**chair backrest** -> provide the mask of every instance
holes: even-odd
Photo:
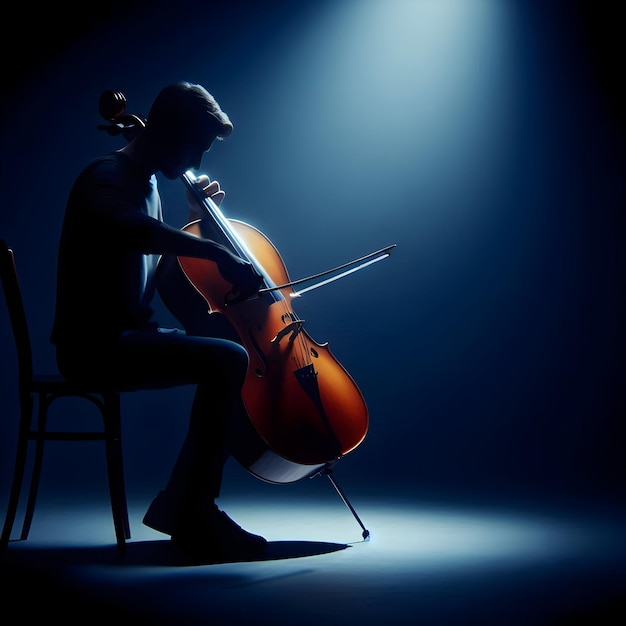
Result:
[[[17,353],[19,380],[20,387],[24,390],[24,385],[29,385],[33,375],[32,346],[20,287],[16,268],[14,252],[8,246],[4,240],[0,240],[0,272],[3,289],[11,323]]]

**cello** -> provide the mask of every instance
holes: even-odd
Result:
[[[182,227],[188,234],[216,241],[250,263],[261,278],[261,286],[255,296],[242,299],[233,296],[233,286],[222,277],[215,262],[203,259],[166,255],[161,258],[157,270],[157,287],[164,303],[189,334],[223,337],[240,343],[249,354],[249,364],[241,393],[246,414],[233,422],[230,445],[232,455],[251,474],[264,481],[277,484],[291,483],[320,474],[327,476],[360,525],[365,539],[370,535],[331,474],[333,466],[362,442],[367,434],[369,418],[366,402],[355,381],[333,355],[327,343],[318,343],[308,333],[291,305],[297,293],[292,288],[297,284],[351,266],[332,280],[389,256],[391,246],[329,271],[298,281],[291,281],[281,255],[269,239],[258,229],[242,221],[225,217],[217,205],[202,192],[193,173],[189,171],[180,176],[189,194],[202,210],[202,217]],[[100,115],[112,124],[98,128],[130,139],[146,125],[140,116],[126,114],[126,98],[121,92],[107,91],[100,97]]]

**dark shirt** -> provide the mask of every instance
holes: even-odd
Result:
[[[124,153],[116,152],[97,159],[88,165],[77,179],[69,195],[61,236],[58,259],[56,312],[51,341],[58,346],[77,347],[88,337],[90,341],[105,344],[127,329],[139,329],[154,326],[150,302],[154,293],[154,272],[158,258],[153,247],[155,220],[162,222],[161,204],[155,176],[138,169]]]

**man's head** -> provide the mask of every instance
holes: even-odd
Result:
[[[168,178],[175,178],[187,169],[199,167],[202,154],[208,150],[214,141],[228,137],[233,129],[233,125],[228,117],[221,109],[214,97],[202,86],[185,82],[168,85],[156,97],[148,115],[146,127],[152,145],[160,164],[160,168]]]

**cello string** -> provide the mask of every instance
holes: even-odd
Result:
[[[226,218],[219,207],[212,199],[201,194],[193,183],[197,180],[195,176],[190,170],[181,175],[183,182],[201,204],[209,215],[218,226],[225,238],[236,253],[248,260],[263,279],[265,284],[265,289],[260,289],[259,294],[271,294],[275,306],[280,300],[283,311],[282,319],[288,319],[290,323],[300,323],[299,327],[292,332],[298,332],[295,341],[289,338],[293,351],[293,357],[297,368],[302,368],[312,363],[311,354],[307,347],[303,333],[303,322],[287,304],[287,300],[266,271],[247,246],[232,229]],[[353,263],[367,259],[378,254],[388,253],[389,247],[351,262]],[[334,269],[350,266],[349,263]],[[280,298],[272,293],[277,292]]]
[[[300,319],[296,313],[288,306],[286,298],[282,298],[281,305],[284,311],[283,315],[283,319],[287,318],[291,323],[300,324],[291,332],[298,332],[294,342],[290,338],[287,340],[291,341],[293,348],[293,355],[296,366],[297,369],[301,369],[310,363],[310,356],[306,346],[302,332],[304,321]]]

